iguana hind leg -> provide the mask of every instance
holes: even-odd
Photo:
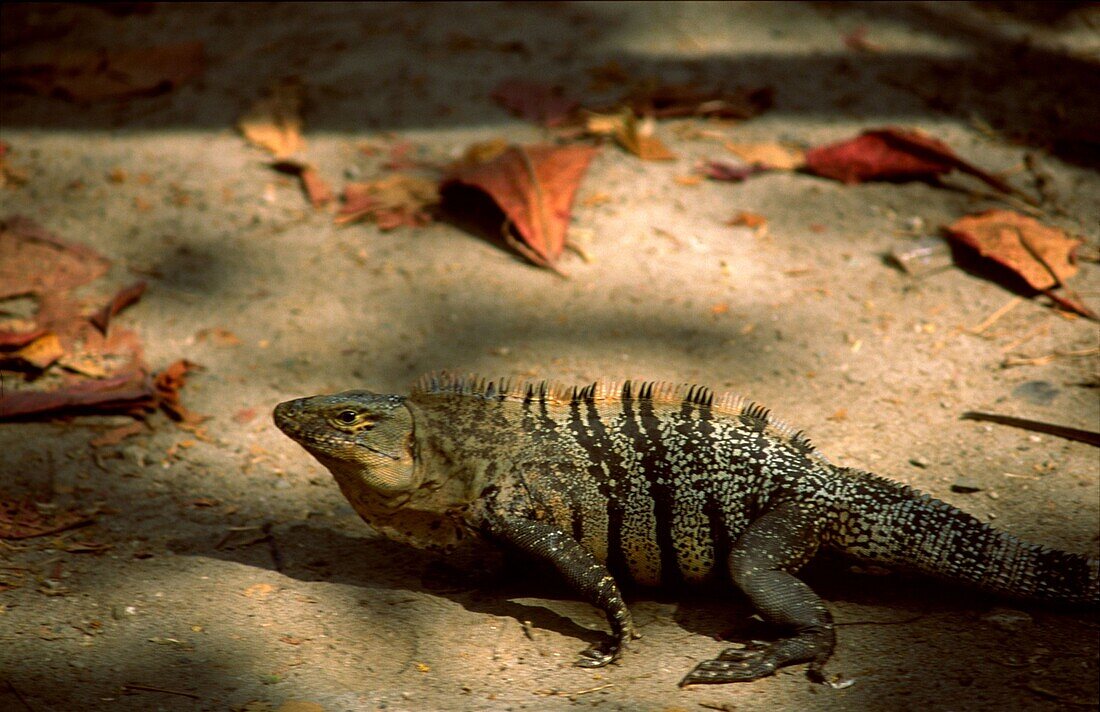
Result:
[[[821,528],[811,511],[794,504],[785,504],[772,510],[751,524],[735,544],[729,558],[730,573],[733,580],[749,598],[761,616],[768,622],[794,631],[794,635],[768,643],[754,641],[741,648],[728,648],[715,659],[702,662],[681,681],[680,686],[750,681],[773,674],[779,667],[810,661],[808,675],[815,681],[823,681],[822,668],[834,649],[835,635],[831,615],[822,600],[805,584],[792,574],[815,554],[820,542]]]
[[[583,651],[575,664],[582,667],[601,667],[618,659],[629,640],[636,636],[631,616],[614,579],[606,568],[585,548],[569,535],[552,525],[544,522],[500,517],[490,522],[489,532],[492,536],[537,558],[552,564],[562,575],[571,587],[587,601],[604,612],[612,631],[611,638],[603,644],[594,645]]]

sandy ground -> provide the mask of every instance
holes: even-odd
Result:
[[[979,335],[969,332],[1014,296],[981,275],[952,267],[916,280],[890,265],[883,255],[964,214],[1001,204],[921,183],[848,185],[781,172],[737,184],[676,182],[704,158],[730,158],[721,140],[820,143],[889,123],[926,129],[967,158],[1030,189],[1022,159],[1035,152],[1058,198],[1045,219],[1085,237],[1094,253],[1100,233],[1096,139],[1097,16],[1069,7],[1045,13],[1037,6],[849,4],[703,5],[173,5],[117,16],[89,7],[5,9],[4,38],[76,46],[139,46],[200,39],[209,59],[203,76],[163,96],[82,106],[53,98],[4,94],[1,136],[29,181],[0,192],[0,213],[28,215],[65,239],[91,246],[114,260],[98,298],[142,275],[150,289],[118,322],[138,331],[153,369],[184,357],[205,366],[182,391],[187,406],[209,416],[203,440],[157,415],[150,433],[99,449],[88,441],[127,419],[95,417],[0,426],[3,487],[10,494],[96,513],[94,526],[60,535],[0,544],[0,705],[12,710],[439,710],[1076,709],[1097,705],[1097,616],[1002,601],[939,584],[820,565],[806,574],[840,621],[838,650],[827,671],[856,681],[843,691],[810,684],[801,665],[751,684],[679,691],[679,677],[748,625],[749,606],[734,592],[678,598],[640,590],[629,595],[643,635],[619,664],[596,672],[570,667],[573,656],[605,626],[596,612],[538,572],[487,577],[485,558],[446,562],[380,539],[354,516],[327,473],[269,423],[269,408],[285,398],[355,387],[401,393],[419,373],[439,369],[584,382],[629,377],[698,382],[747,394],[808,431],[828,457],[917,486],[1029,540],[1097,556],[1099,460],[1089,445],[959,418],[966,410],[987,410],[1098,430],[1097,357],[1057,358],[1005,369],[1006,354],[1034,356],[1096,348],[1097,326],[1026,300]],[[743,124],[676,120],[659,127],[678,160],[647,164],[609,145],[597,156],[579,192],[572,230],[592,259],[564,258],[568,281],[527,264],[499,245],[444,222],[383,233],[371,224],[337,228],[233,130],[234,121],[269,82],[294,74],[307,86],[306,155],[333,182],[382,176],[381,156],[365,156],[356,146],[410,141],[424,160],[449,161],[474,140],[539,141],[543,130],[507,115],[488,96],[506,76],[537,77],[585,90],[591,69],[612,60],[637,77],[776,88],[775,108]],[[1096,308],[1100,269],[1086,262],[1073,285]],[[740,210],[767,216],[767,235],[723,223]],[[840,39],[862,25],[879,52],[853,52]],[[65,551],[74,540],[108,544],[98,553]],[[229,330],[239,341],[197,338],[210,328]],[[949,488],[963,475],[980,491],[959,494]]]

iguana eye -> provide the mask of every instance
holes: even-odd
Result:
[[[340,422],[346,424],[354,424],[359,415],[353,410],[343,410],[335,418]]]

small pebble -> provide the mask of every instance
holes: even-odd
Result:
[[[974,493],[982,490],[982,488],[975,479],[968,477],[959,477],[950,487],[950,491],[958,493]]]

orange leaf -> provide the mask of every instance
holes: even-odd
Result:
[[[977,251],[981,255],[1008,268],[1021,277],[1032,287],[1041,291],[1057,287],[1078,271],[1073,259],[1074,250],[1082,241],[1070,237],[1060,229],[1044,225],[1031,217],[1005,210],[992,210],[962,218],[946,228],[950,238]]]
[[[128,306],[138,301],[144,293],[147,285],[144,281],[140,281],[118,292],[108,304],[89,319],[103,334],[106,334],[111,318]]]
[[[57,335],[52,332],[45,332],[36,338],[12,353],[0,353],[0,367],[28,367],[38,370],[44,370],[64,355],[64,350]]]
[[[248,141],[270,152],[277,158],[284,158],[304,148],[304,141],[301,136],[302,126],[301,111],[303,100],[303,86],[297,78],[288,78],[274,84],[268,89],[268,95],[255,102],[252,106],[238,121],[238,128]]]
[[[596,151],[593,147],[577,145],[557,146],[547,145],[511,146],[491,161],[478,164],[463,164],[455,167],[443,184],[443,188],[456,184],[466,185],[488,194],[501,210],[522,242],[515,242],[513,246],[534,264],[552,268],[563,250],[573,201],[578,185]]]
[[[328,184],[314,167],[305,163],[290,160],[273,163],[272,167],[281,172],[297,177],[301,184],[303,191],[313,207],[317,208],[322,207],[332,201],[334,196]]]
[[[164,412],[174,420],[191,424],[201,423],[207,417],[190,411],[181,404],[179,396],[179,391],[185,383],[187,374],[201,368],[195,363],[181,359],[171,364],[155,376],[153,386],[155,390],[157,403]]]

